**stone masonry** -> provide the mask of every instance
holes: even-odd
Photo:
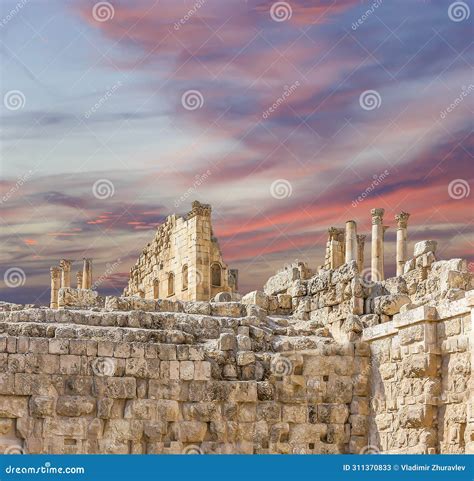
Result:
[[[436,260],[436,241],[423,241],[414,245],[413,258],[407,255],[407,213],[397,215],[397,277],[384,279],[383,209],[374,209],[370,268],[364,269],[364,235],[358,234],[355,221],[348,221],[344,229],[330,228],[325,263],[317,270],[295,260],[269,279],[262,290],[248,293],[238,301],[228,301],[218,293],[213,301],[180,300],[139,294],[104,297],[83,283],[91,284],[92,266],[86,258],[79,288],[68,287],[70,261],[52,270],[52,307],[0,303],[0,452],[49,453],[291,453],[337,454],[346,453],[474,453],[474,278],[463,259]]]

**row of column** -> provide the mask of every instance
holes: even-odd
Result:
[[[67,288],[71,287],[71,268],[73,261],[68,259],[61,259],[59,265],[60,266],[54,266],[50,268],[51,278],[51,291],[50,308],[58,308],[58,292],[61,287]],[[88,258],[84,258],[82,271],[77,272],[76,277],[78,289],[91,289],[92,285],[92,259]]]
[[[359,272],[362,272],[364,265],[364,248],[366,235],[357,235],[357,226],[355,220],[350,220],[346,222],[345,229],[339,229],[333,227],[329,229],[329,238],[330,252],[329,267],[333,269],[345,263],[356,261],[358,266]],[[384,236],[388,226],[383,226],[383,216],[385,212],[382,208],[371,209],[372,223],[371,252],[371,281],[378,281],[384,280]],[[407,225],[410,214],[402,212],[394,217],[397,222],[396,251],[396,268],[397,276],[403,274],[404,266],[407,260]]]

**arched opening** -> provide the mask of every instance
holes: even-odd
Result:
[[[153,298],[156,299],[154,300],[159,299],[159,281],[160,280],[156,279],[153,282]]]
[[[217,263],[215,263],[211,265],[211,285],[216,287],[220,287],[222,285],[222,281],[221,279],[222,275],[221,270],[222,272],[221,266]]]
[[[182,290],[186,290],[188,287],[188,266],[186,265],[184,265],[182,269]]]
[[[169,273],[168,278],[168,296],[170,296],[174,295],[174,275],[173,273]]]

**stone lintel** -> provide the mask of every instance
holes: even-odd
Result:
[[[393,322],[395,327],[400,328],[415,324],[422,322],[431,321],[436,321],[439,319],[437,309],[434,307],[425,305],[405,312],[397,314],[393,316]]]
[[[370,327],[364,329],[361,341],[371,342],[384,337],[396,335],[398,331],[394,325],[393,321],[380,324]]]

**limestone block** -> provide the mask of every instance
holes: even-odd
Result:
[[[357,262],[355,261],[351,261],[344,264],[333,271],[331,277],[331,284],[336,285],[342,283],[347,283],[351,281],[358,273]]]
[[[237,346],[237,339],[235,335],[230,333],[222,333],[219,338],[219,349],[222,351],[227,351],[236,350]]]
[[[436,251],[437,246],[437,242],[433,240],[425,240],[419,242],[415,244],[414,249],[414,256],[415,258],[429,252],[435,253]]]
[[[241,366],[245,366],[251,364],[255,362],[255,353],[252,351],[239,351],[236,357],[237,365]]]
[[[322,270],[315,276],[310,280],[309,284],[310,294],[314,294],[328,289],[330,284],[331,278],[331,272],[333,271],[327,270]]]
[[[378,315],[374,314],[368,314],[360,316],[360,320],[364,328],[367,327],[371,327],[379,324],[380,322],[380,318]]]
[[[252,305],[256,305],[261,308],[267,310],[269,309],[269,296],[264,293],[265,292],[259,291],[252,291],[242,297],[242,303],[247,305],[251,304]]]
[[[293,297],[302,297],[307,295],[307,283],[300,280],[295,280],[291,285],[289,290],[289,294]]]
[[[250,351],[252,348],[250,337],[246,335],[239,334],[238,336],[237,334],[237,345],[239,350],[246,351]]]
[[[58,292],[58,305],[60,308],[71,307],[82,308],[103,306],[105,300],[99,296],[98,292],[91,289],[60,288]]]
[[[391,316],[400,312],[400,308],[404,305],[410,303],[410,296],[403,294],[392,294],[394,295],[389,295],[377,297],[374,300],[374,312],[377,314],[383,314]]]
[[[57,401],[56,406],[56,411],[58,415],[63,416],[75,417],[80,416],[87,415],[93,412],[95,405],[95,399],[90,397],[76,396],[60,396]]]
[[[211,311],[211,308],[209,302],[188,302],[184,303],[184,310],[186,313],[193,314],[206,315],[210,315]],[[215,301],[218,302],[223,302],[221,301]]]
[[[211,302],[211,315],[216,316],[242,317],[242,304],[235,302],[218,302],[220,303]]]

